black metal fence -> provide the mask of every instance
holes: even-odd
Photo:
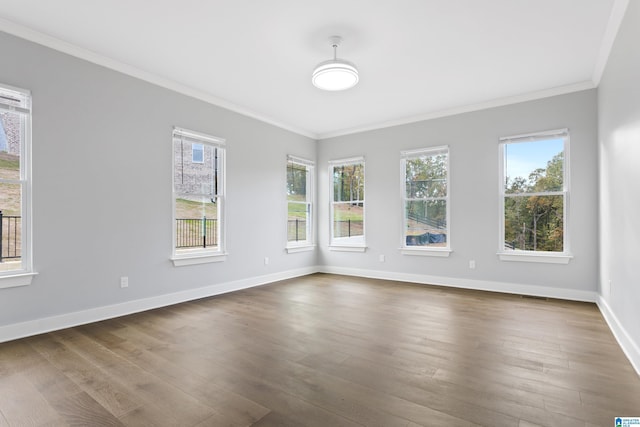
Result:
[[[435,220],[422,216],[411,213],[407,213],[407,218],[415,221],[421,224],[424,224],[436,229],[446,229],[446,220],[444,219]]]
[[[218,242],[217,219],[208,219],[176,219],[176,248],[185,248],[208,247],[217,246]]]
[[[350,219],[346,220],[334,220],[334,237],[342,237],[363,236],[363,220],[353,220]]]
[[[6,259],[16,259],[21,258],[21,239],[22,233],[21,216],[4,215],[0,210],[0,262]]]
[[[288,241],[303,241],[307,240],[307,235],[306,237],[307,229],[307,221],[303,219],[289,219],[287,229]]]

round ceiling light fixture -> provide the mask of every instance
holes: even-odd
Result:
[[[330,91],[337,91],[349,89],[357,84],[359,80],[358,70],[355,64],[345,60],[337,58],[337,47],[341,44],[342,38],[338,36],[332,36],[329,39],[334,51],[334,58],[320,63],[315,68],[312,75],[312,81],[313,85],[320,89]]]

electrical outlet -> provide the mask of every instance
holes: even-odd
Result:
[[[385,262],[385,256],[384,254],[380,254],[379,257],[379,262]]]
[[[125,288],[129,286],[129,281],[127,276],[124,276],[120,277],[120,286],[121,288]]]
[[[270,262],[269,257],[264,257],[264,265],[269,265]]]
[[[471,269],[475,269],[476,267],[476,261],[474,260],[470,260],[469,263],[469,268]]]

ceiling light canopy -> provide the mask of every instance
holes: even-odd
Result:
[[[359,80],[358,70],[355,64],[345,60],[337,58],[337,48],[342,40],[340,36],[332,36],[329,40],[334,50],[334,58],[320,63],[315,68],[312,75],[312,81],[313,85],[320,89],[330,91],[337,91],[349,89],[357,84]]]

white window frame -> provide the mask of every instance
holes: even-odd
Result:
[[[451,210],[450,195],[450,151],[448,145],[444,145],[412,150],[402,151],[401,156],[400,179],[402,231],[400,252],[404,255],[430,256],[437,257],[449,257],[451,251],[451,229],[450,214]],[[425,247],[407,246],[405,231],[407,229],[406,206],[406,202],[412,200],[444,200],[446,203],[446,216],[447,230],[446,247]],[[406,189],[406,166],[407,160],[427,156],[433,156],[445,152],[447,155],[447,173],[446,180],[447,192],[446,197],[411,199],[407,198]]]
[[[498,256],[501,261],[532,262],[539,263],[568,264],[573,257],[570,251],[569,225],[568,221],[569,215],[570,187],[570,139],[569,128],[559,129],[525,134],[503,137],[499,138],[499,217]],[[526,193],[527,196],[544,195],[563,195],[563,252],[532,251],[528,250],[506,251],[504,247],[505,238],[504,199],[508,196],[505,190],[505,147],[509,144],[521,142],[533,142],[563,138],[564,151],[563,186],[563,191],[534,193]]]
[[[203,164],[204,162],[204,145],[201,143],[192,143],[191,148],[192,146],[192,163],[197,164]],[[202,160],[195,160],[195,152],[200,151],[202,154]],[[199,148],[196,150],[196,146],[197,147]]]
[[[330,241],[329,246],[330,250],[338,251],[361,252],[366,251],[366,175],[365,158],[361,156],[351,158],[329,161],[329,187],[330,189],[329,202]],[[363,177],[364,181],[363,186],[365,188],[364,197],[362,200],[339,202],[334,201],[334,169],[339,166],[361,165],[363,172]],[[334,209],[337,204],[347,204],[355,202],[362,203],[363,207],[363,236],[346,237],[336,238],[334,235]]]
[[[16,93],[17,96],[26,97],[26,105],[20,107],[7,104],[0,99],[0,110],[16,113],[23,117],[22,126],[22,136],[20,144],[20,176],[19,180],[0,179],[0,183],[13,184],[19,184],[21,188],[21,249],[22,269],[0,272],[0,288],[4,288],[29,285],[36,274],[33,270],[32,207],[32,165],[31,160],[32,154],[32,134],[31,130],[32,116],[31,106],[32,100],[30,91],[2,84],[0,86],[3,91]]]
[[[285,193],[286,213],[287,211],[286,220],[287,220],[285,233],[286,241],[286,247],[287,253],[294,253],[314,250],[315,246],[314,242],[315,228],[314,198],[315,186],[315,162],[299,157],[287,155],[287,160],[285,172],[285,184],[288,178],[286,174],[290,163],[300,166],[304,166],[307,170],[306,197],[306,202],[291,202],[294,203],[302,203],[307,205],[307,213],[306,240],[292,241],[288,241],[288,206],[290,202],[287,198]]]
[[[225,261],[227,257],[226,248],[226,154],[226,143],[225,139],[186,129],[174,127],[172,135],[172,218],[172,254],[171,259],[175,267],[190,265]],[[176,247],[176,205],[175,174],[175,143],[180,140],[184,142],[200,144],[213,147],[218,149],[218,177],[217,194],[218,214],[217,223],[218,243],[217,247],[190,250],[188,253],[178,253]]]

